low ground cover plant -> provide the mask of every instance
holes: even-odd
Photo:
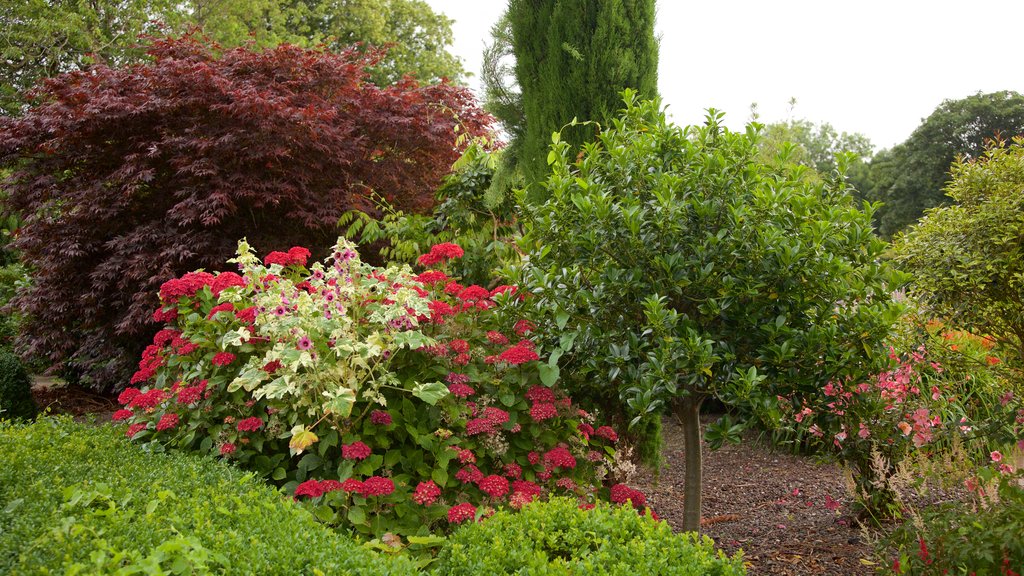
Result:
[[[427,270],[415,274],[408,266],[374,267],[362,262],[353,245],[340,239],[327,260],[307,266],[309,251],[302,248],[269,254],[261,261],[243,241],[235,261],[240,273],[191,273],[163,285],[155,317],[167,323],[147,349],[113,419],[127,424],[126,435],[140,442],[214,455],[252,469],[308,504],[318,518],[374,537],[388,533],[419,537],[479,518],[503,507],[517,508],[549,494],[571,495],[587,504],[599,499],[623,502],[635,491],[622,484],[616,454],[617,432],[577,406],[557,388],[557,359],[529,339],[533,326],[517,316],[521,305],[515,286],[463,286],[444,272],[446,264],[463,253],[456,244],[438,244],[418,259]]]
[[[126,440],[121,429],[78,424],[68,419],[41,418],[31,425],[0,424],[0,527],[0,572],[7,574],[51,573],[74,574],[325,574],[410,575],[418,573],[409,559],[381,557],[316,522],[310,515],[253,476],[206,458],[183,454],[152,454]]]

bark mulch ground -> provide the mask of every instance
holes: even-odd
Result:
[[[789,454],[776,450],[749,434],[740,445],[726,445],[713,452],[705,445],[703,471],[702,533],[713,538],[718,546],[730,554],[742,549],[750,575],[871,575],[875,569],[861,560],[872,561],[872,547],[864,541],[859,527],[849,514],[849,499],[840,468],[834,465],[817,463],[811,458]],[[667,416],[664,425],[664,468],[656,482],[649,472],[640,472],[632,482],[648,496],[648,503],[677,530],[682,526],[684,454],[681,428]],[[826,496],[838,502],[826,507]]]

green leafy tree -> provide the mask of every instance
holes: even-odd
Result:
[[[1009,90],[987,94],[977,94],[958,100],[946,100],[915,130],[907,140],[873,160],[869,180],[870,188],[865,191],[869,200],[885,202],[877,214],[878,229],[885,236],[891,236],[916,220],[928,209],[946,204],[949,200],[942,191],[950,180],[949,167],[958,157],[977,158],[983,153],[986,141],[999,137],[1008,139],[1024,133],[1024,95]]]
[[[605,122],[614,116],[620,105],[619,93],[626,88],[632,88],[645,98],[655,97],[657,90],[658,43],[654,34],[655,0],[510,0],[507,14],[515,65],[515,78],[521,93],[524,126],[510,127],[509,133],[522,140],[511,143],[516,158],[509,158],[521,168],[527,183],[544,179],[547,173],[547,156],[551,133],[560,130],[575,119]],[[593,140],[597,132],[593,125],[579,125],[564,131],[564,139],[576,145]],[[506,116],[502,120],[514,120],[513,116]]]
[[[762,160],[770,163],[780,157],[780,152],[787,148],[786,160],[812,168],[823,177],[830,177],[838,168],[836,157],[840,154],[853,154],[848,170],[855,170],[871,158],[873,146],[867,137],[859,133],[839,132],[828,122],[818,124],[806,119],[796,119],[790,118],[784,121],[765,124],[759,144]],[[756,105],[751,107],[753,119],[757,120]],[[796,103],[794,99],[790,101],[791,112]]]
[[[973,160],[957,160],[951,168],[952,181],[945,190],[954,204],[928,211],[923,219],[897,237],[894,247],[897,262],[916,277],[911,287],[922,296],[936,314],[995,339],[1011,352],[1018,366],[1024,361],[1024,202],[1024,137],[1019,137],[1005,145],[992,145]]]
[[[64,72],[83,69],[94,63],[103,63],[114,67],[130,62],[136,62],[144,55],[145,49],[137,47],[139,35],[157,33],[165,26],[177,26],[187,17],[182,4],[169,0],[102,0],[84,1],[21,0],[0,4],[0,114],[17,114],[23,107],[21,94],[43,78],[52,77]]]
[[[885,244],[872,233],[870,204],[861,212],[849,196],[842,178],[814,180],[805,177],[806,168],[783,163],[778,167],[759,161],[757,128],[734,134],[718,124],[722,115],[711,111],[706,126],[683,129],[668,124],[656,101],[639,101],[627,90],[625,113],[578,155],[556,133],[552,150],[552,174],[543,185],[550,198],[544,203],[531,203],[522,195],[528,226],[522,246],[531,255],[523,272],[539,309],[552,311],[538,323],[566,353],[590,358],[589,377],[597,386],[608,386],[612,378],[638,419],[671,407],[683,420],[686,460],[684,530],[698,530],[700,513],[701,431],[698,415],[701,404],[713,396],[731,405],[752,401],[770,410],[777,397],[815,391],[826,382],[870,369],[879,343],[900,311],[888,294],[900,279],[879,259]]]

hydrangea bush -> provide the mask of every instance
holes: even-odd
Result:
[[[522,300],[514,286],[463,286],[445,273],[448,263],[463,255],[457,244],[437,244],[417,262],[427,270],[417,273],[407,266],[374,267],[362,262],[353,245],[340,239],[327,261],[306,267],[309,251],[298,247],[259,260],[243,240],[236,259],[240,273],[191,273],[163,285],[154,319],[167,323],[147,349],[113,419],[127,423],[128,437],[228,459],[260,473],[310,505],[318,518],[370,535],[397,534],[420,536],[553,494],[577,497],[584,506],[604,498],[645,510],[643,495],[620,482],[616,457],[617,432],[577,407],[557,388],[555,364],[530,338],[533,326],[518,315]]]

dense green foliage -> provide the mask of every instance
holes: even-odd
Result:
[[[734,134],[719,125],[719,115],[711,114],[705,127],[684,129],[669,125],[655,102],[641,102],[627,92],[625,113],[577,158],[570,145],[554,137],[551,175],[543,185],[551,199],[539,204],[523,203],[529,225],[521,247],[532,255],[524,272],[537,306],[550,314],[541,329],[562,341],[574,342],[581,371],[594,387],[609,387],[615,378],[627,402],[639,414],[652,414],[676,403],[698,434],[695,411],[706,397],[717,397],[730,405],[751,406],[767,418],[777,417],[777,397],[816,391],[823,382],[867,370],[898,311],[888,295],[900,279],[879,259],[884,245],[871,231],[871,207],[862,212],[852,201],[841,178],[813,182],[802,176],[806,168],[784,164],[777,169],[758,161],[756,129]]]
[[[922,510],[913,522],[908,521],[880,541],[880,556],[889,557],[894,549],[897,557],[892,564],[892,574],[905,574],[919,576],[938,576],[948,574],[978,574],[1010,576],[1019,575],[1024,566],[1024,490],[1024,473],[995,477],[990,469],[988,482],[971,481],[970,486],[975,490],[967,502],[947,502],[934,505]]]
[[[218,269],[234,253],[237,240],[245,236],[263,252],[313,241],[325,249],[337,236],[337,220],[347,209],[372,207],[371,195],[380,195],[401,209],[424,213],[434,205],[434,191],[461,153],[455,134],[481,135],[489,119],[475,106],[470,91],[446,83],[422,86],[410,81],[381,88],[368,81],[367,69],[376,59],[353,48],[339,53],[285,46],[261,51],[240,48],[224,52],[193,36],[156,42],[149,51],[154,61],[120,69],[101,66],[49,80],[42,101],[19,117],[0,117],[0,166],[12,168],[5,185],[4,212],[22,215],[23,223],[13,246],[32,269],[32,285],[16,299],[26,318],[22,351],[83,370],[95,386],[122,387],[140,350],[155,331],[150,321],[160,283],[195,268]]]
[[[511,148],[514,160],[522,170],[528,183],[542,180],[548,172],[546,161],[551,132],[561,130],[575,119],[605,123],[613,117],[620,107],[619,93],[626,88],[634,89],[644,98],[653,98],[657,92],[658,43],[654,33],[655,5],[654,0],[510,0],[508,14],[515,64],[515,76],[521,92],[523,118],[526,124],[521,142],[513,142]],[[581,125],[564,130],[564,139],[576,145],[593,140],[598,131],[595,125]]]
[[[591,510],[582,510],[575,499],[557,498],[545,503],[532,504],[517,513],[500,512],[480,523],[465,526],[451,536],[439,555],[436,575],[473,576],[484,574],[526,574],[544,576],[585,574],[610,576],[663,575],[709,576],[741,575],[746,573],[740,554],[731,558],[715,550],[712,541],[695,533],[674,534],[669,525],[625,508],[612,508],[602,504]]]
[[[1020,300],[1024,285],[1024,194],[1024,138],[1019,138],[1005,146],[991,146],[972,160],[957,161],[951,168],[952,181],[945,190],[954,204],[932,210],[917,224],[898,237],[894,246],[897,263],[915,276],[913,288],[938,317],[950,319],[954,324],[976,330],[997,340],[1007,351],[1006,359],[1020,367],[1024,361],[1024,303]]]
[[[885,202],[876,215],[879,232],[884,236],[890,237],[918,219],[926,210],[949,203],[942,191],[950,179],[949,172],[951,164],[960,156],[978,159],[983,153],[986,141],[997,137],[1007,139],[1024,133],[1024,95],[1014,92],[1004,91],[987,94],[978,94],[958,100],[946,100],[916,129],[906,141],[887,151],[879,152],[872,161],[871,169],[858,184],[869,200]]]
[[[829,122],[817,124],[806,119],[790,119],[783,121],[766,124],[758,144],[761,151],[762,161],[771,163],[783,158],[787,161],[813,168],[821,177],[832,177],[838,168],[836,157],[841,154],[853,154],[852,163],[846,167],[849,171],[866,169],[865,162],[870,159],[873,147],[867,137],[858,133],[838,132]]]
[[[393,82],[410,73],[423,82],[434,83],[445,77],[458,82],[463,72],[459,60],[444,49],[452,42],[451,20],[434,12],[423,0],[365,0],[338,2],[319,0],[296,2],[281,0],[189,0],[182,2],[162,0],[109,0],[52,2],[45,0],[29,0],[3,3],[0,14],[0,113],[15,114],[22,108],[22,93],[44,78],[81,69],[98,62],[114,67],[141,62],[145,57],[145,49],[140,46],[140,34],[157,35],[181,32],[198,25],[208,37],[229,49],[240,46],[273,47],[285,42],[309,48],[324,44],[336,52],[358,42],[391,48],[386,58],[373,68],[372,76],[380,85]]]
[[[118,429],[75,424],[69,420],[42,419],[29,426],[0,425],[0,526],[0,572],[12,574],[44,573],[115,574],[272,574],[286,572],[292,574],[416,574],[408,559],[383,559],[318,524],[314,518],[250,476],[222,464],[194,456],[147,453],[126,441]]]
[[[19,358],[8,349],[0,348],[0,418],[9,419],[30,419],[36,416],[37,410],[31,392],[31,382],[27,373]]]

